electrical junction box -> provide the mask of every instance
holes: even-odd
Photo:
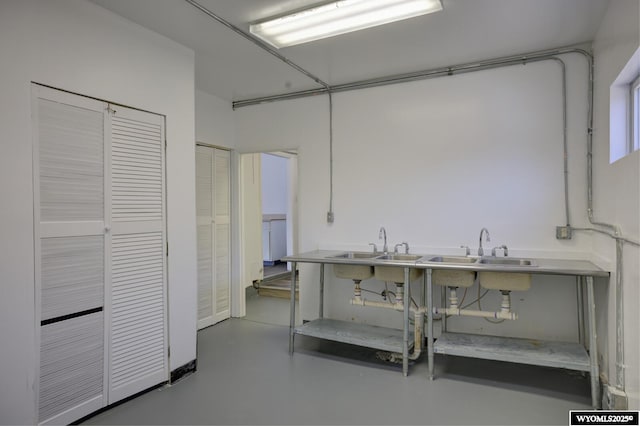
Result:
[[[570,226],[557,226],[556,229],[556,238],[560,240],[567,240],[572,238],[572,231]]]

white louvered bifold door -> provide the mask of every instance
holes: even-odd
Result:
[[[231,263],[230,248],[230,151],[215,149],[214,154],[214,215],[215,267],[215,284],[214,288],[215,316],[215,323],[230,317],[230,267]]]
[[[198,257],[198,330],[228,318],[230,314],[230,171],[230,155],[228,151],[202,146],[196,146],[196,188]]]
[[[112,224],[111,268],[112,272],[109,379],[109,404],[113,403],[155,385],[168,380],[166,252],[164,197],[164,120],[161,116],[117,106],[113,106],[110,113],[112,141],[111,161],[112,191],[111,197]]]
[[[32,89],[33,117],[35,272],[36,317],[39,322],[37,333],[39,343],[37,392],[38,423],[67,424],[105,406],[105,373],[104,291],[108,276],[108,267],[104,262],[109,240],[105,224],[107,215],[104,201],[109,185],[106,175],[106,154],[108,150],[105,103],[34,85]]]
[[[214,239],[213,206],[213,155],[214,149],[208,147],[196,146],[196,200],[197,222],[197,245],[198,267],[198,330],[214,324],[214,250],[213,243]]]

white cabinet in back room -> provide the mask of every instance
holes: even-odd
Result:
[[[270,214],[263,214],[263,230],[262,234],[263,242],[263,260],[265,264],[272,265],[282,258],[286,256],[287,241],[286,230],[286,215]]]

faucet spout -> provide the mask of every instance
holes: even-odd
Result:
[[[394,253],[397,254],[398,252],[398,248],[402,246],[406,247],[405,248],[405,254],[409,254],[409,244],[406,242],[401,242],[403,243],[396,244],[394,247]]]
[[[379,231],[379,239],[384,239],[383,253],[386,255],[388,253],[387,236],[386,229],[383,227],[381,227]]]
[[[486,234],[486,241],[490,243],[490,235],[488,229],[483,227],[480,232],[479,241],[478,255],[483,257],[484,253],[482,242],[483,233],[484,234]]]

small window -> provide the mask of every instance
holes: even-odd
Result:
[[[630,106],[630,111],[631,137],[629,141],[629,153],[640,149],[640,75],[631,83]]]
[[[614,163],[620,159],[635,152],[640,154],[640,46],[630,58],[610,87],[609,121],[610,163]]]

